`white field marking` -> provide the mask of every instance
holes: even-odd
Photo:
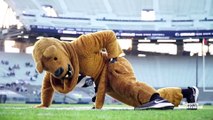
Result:
[[[199,105],[198,103],[187,103],[183,105],[180,105],[174,109],[187,109],[191,110],[196,109],[203,109],[203,105]],[[210,109],[211,109],[211,108],[210,107]]]
[[[0,107],[0,109],[12,109],[17,110],[22,109],[20,110],[25,109],[30,109],[34,107],[21,107],[9,106],[2,106],[4,107]]]
[[[78,111],[85,110],[98,110],[96,109],[92,109],[92,107],[74,106],[76,107],[56,107],[42,108],[40,109],[49,110],[80,110]],[[13,106],[0,106],[0,108],[1,110],[6,109],[21,110],[36,109],[38,108],[28,107],[21,107],[17,106],[19,107]],[[104,107],[100,110],[135,110],[133,109],[135,108],[126,106],[124,107]],[[189,108],[185,105],[179,105],[179,106],[174,108],[174,110],[186,110]],[[211,107],[203,107],[203,105],[198,105],[200,106],[197,106],[198,111],[200,109],[208,109],[213,110],[213,108]]]
[[[49,107],[51,108],[45,108],[48,110],[98,110],[96,109],[92,109],[92,107],[70,107],[64,108],[66,107],[61,108],[57,107],[51,107],[53,108]],[[100,110],[134,110],[134,108],[132,107],[104,107]]]
[[[42,108],[40,109],[49,110],[98,110],[96,109],[92,109],[92,106],[81,106],[65,107],[57,107],[59,106],[55,107],[56,106],[47,108]],[[128,106],[122,107],[110,107],[106,106],[108,107],[104,107],[100,110],[134,110],[134,108],[130,106],[129,108]],[[9,109],[20,110],[24,109],[22,110],[27,109],[38,109],[40,108],[26,107],[22,107],[18,106],[20,107],[12,106],[0,106],[0,109]]]
[[[13,115],[11,116],[20,116],[27,115],[25,113],[21,113],[17,112],[19,113],[15,112],[8,112],[10,113],[2,111],[0,113],[0,117],[2,115],[6,116],[10,115],[9,116]],[[39,113],[35,115],[39,116],[55,116],[57,115],[53,113],[49,113],[45,112],[43,113]],[[68,115],[64,114],[66,115],[62,115],[65,116],[70,116]]]

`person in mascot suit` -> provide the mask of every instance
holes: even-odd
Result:
[[[39,108],[49,107],[51,103],[54,92],[59,92],[65,94],[72,91],[82,80],[83,76],[89,76],[91,81],[94,82],[95,86],[96,95],[93,99],[94,103],[95,101],[94,108],[97,109],[101,109],[104,103],[105,95],[107,94],[116,99],[128,105],[135,107],[135,109],[172,109],[180,104],[180,101],[184,98],[186,98],[188,102],[196,102],[198,96],[199,90],[195,87],[190,87],[186,89],[182,89],[177,87],[172,87],[164,88],[157,90],[145,83],[137,81],[132,67],[128,60],[121,56],[120,56],[123,52],[117,41],[116,36],[114,32],[110,30],[105,30],[89,34],[82,35],[75,40],[71,42],[67,42],[61,41],[55,38],[43,38],[37,41],[34,45],[33,56],[37,71],[41,74],[45,69],[45,77],[44,75],[41,91],[41,104],[34,107]],[[86,81],[84,87],[90,85],[91,82]]]

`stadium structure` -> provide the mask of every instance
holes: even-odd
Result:
[[[125,53],[125,57],[131,62],[138,80],[148,83],[156,88],[177,86],[180,87],[197,86],[200,90],[199,104],[213,104],[213,73],[212,75],[213,68],[213,0],[133,0],[64,0],[0,0],[1,21],[0,36],[0,103],[12,103],[16,102],[27,103],[40,103],[40,91],[43,75],[36,72],[33,60],[31,54],[33,45],[39,38],[46,37],[54,37],[64,41],[71,41],[80,35],[94,32],[109,29],[114,31],[121,46]],[[87,89],[81,88],[76,88],[73,92],[63,95],[58,93],[54,97],[54,103],[90,103],[94,92],[92,88]],[[113,103],[120,104],[119,102],[107,96],[106,103]]]

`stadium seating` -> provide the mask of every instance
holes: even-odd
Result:
[[[0,61],[1,61],[0,66],[0,73],[1,83],[8,83],[24,81],[24,82],[35,85],[41,85],[41,79],[43,78],[43,74],[38,74],[35,69],[34,63],[30,54],[21,54],[9,53],[5,53],[1,52],[0,55],[1,56]],[[6,62],[8,64],[3,64]]]
[[[129,30],[167,30],[177,30],[210,29],[213,27],[208,20],[212,20],[213,13],[211,1],[189,0],[186,2],[183,0],[177,2],[176,0],[163,0],[158,3],[148,0],[137,0],[131,1],[115,0],[95,0],[91,1],[83,0],[61,0],[63,1],[56,0],[50,1],[52,0],[39,0],[36,2],[32,0],[26,0],[22,1],[20,0],[16,1],[16,5],[14,6],[14,0],[8,0],[7,2],[10,6],[14,7],[20,20],[28,30],[30,25],[39,25],[56,27],[85,28],[117,29],[124,30],[130,28]],[[155,19],[158,21],[152,21],[151,26],[149,22],[144,21],[138,22],[137,21],[141,20],[141,10],[155,10]],[[54,8],[58,15],[57,17],[49,17],[45,15],[45,11],[41,10],[44,5],[52,6]],[[204,9],[207,3],[209,5],[209,10]],[[110,24],[105,21],[108,20],[111,19]],[[128,26],[119,26],[127,23]],[[208,16],[207,20],[202,20]],[[156,22],[161,20],[165,20],[162,22]],[[126,21],[132,22],[128,24]],[[138,28],[133,26],[140,26]],[[26,4],[22,4],[23,1]],[[105,18],[105,20],[99,20]]]
[[[203,76],[202,64],[203,66],[202,57],[198,57],[180,56],[149,56],[141,58],[136,57],[132,56],[126,56],[128,60],[129,59],[133,66],[136,75],[139,80],[150,84],[155,87],[162,87],[177,86],[181,87],[194,86],[196,85],[196,78],[198,81],[198,85],[199,87],[203,87],[203,80],[202,76]],[[209,82],[207,84],[206,82],[206,87],[213,87],[213,82],[211,79],[213,76],[211,73],[213,66],[212,62],[210,61],[213,61],[213,57],[209,56],[205,58],[206,62],[205,68],[206,68],[205,72],[206,76],[206,80],[204,80]],[[196,68],[196,60],[198,60],[197,63],[198,61],[197,67],[199,68]]]

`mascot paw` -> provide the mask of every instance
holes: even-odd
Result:
[[[98,107],[94,106],[90,109],[100,110],[102,107]]]
[[[42,105],[38,105],[34,106],[34,108],[48,108],[46,106]]]

